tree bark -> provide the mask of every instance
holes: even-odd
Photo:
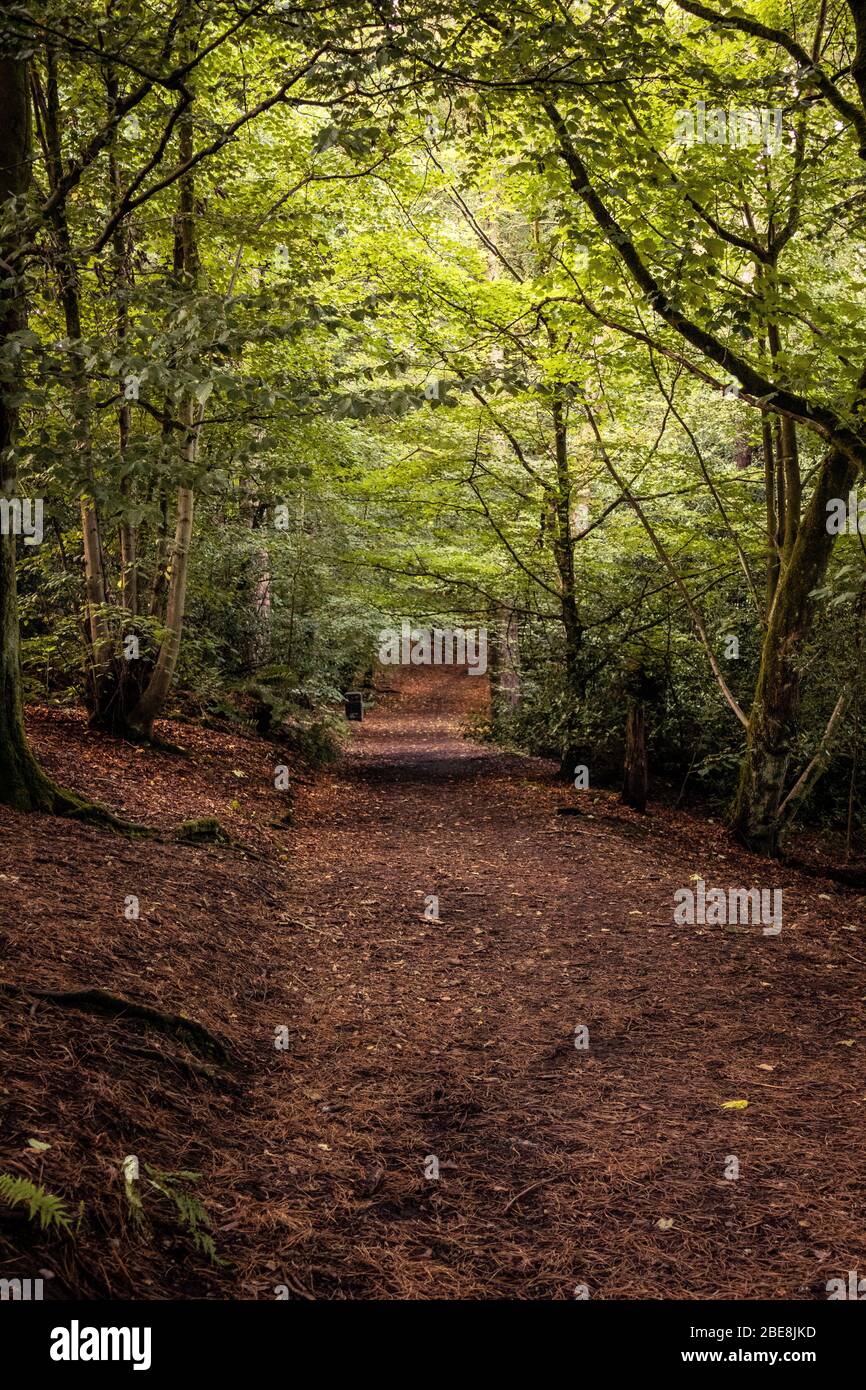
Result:
[[[645,811],[648,791],[648,761],[646,739],[646,709],[642,700],[635,698],[630,703],[627,717],[623,788],[621,796],[622,802],[641,812]]]
[[[194,494],[191,488],[184,487],[179,489],[174,543],[171,562],[166,619],[167,631],[148,685],[131,716],[131,724],[147,738],[152,736],[153,724],[164,704],[171,687],[179,655],[185,609],[190,547],[193,527],[194,509]],[[191,403],[186,409],[189,442],[184,450],[188,461],[193,464],[195,457],[197,431],[193,408]]]
[[[131,724],[148,739],[152,736],[153,724],[163,707],[173,681],[180,649],[185,611],[190,549],[194,516],[194,493],[190,483],[196,465],[202,412],[192,394],[188,394],[184,402],[182,416],[184,427],[183,462],[184,483],[178,490],[175,532],[169,574],[165,624],[167,630],[148,684],[131,716]],[[180,287],[194,292],[198,278],[198,260],[194,226],[194,179],[190,172],[179,181],[179,203],[176,221],[175,248],[175,277]],[[193,120],[191,103],[179,125],[180,160],[184,163],[193,157]]]
[[[566,716],[563,733],[560,775],[565,780],[572,780],[578,756],[576,730],[576,715],[585,695],[581,667],[583,632],[576,592],[572,514],[571,478],[568,465],[568,426],[565,407],[559,395],[553,401],[552,410],[556,472],[556,489],[554,501],[554,537],[553,548],[559,583],[560,605],[564,637],[563,655],[565,671]]]
[[[749,848],[774,856],[779,850],[780,811],[795,733],[799,696],[798,658],[810,630],[814,605],[810,595],[823,578],[835,539],[827,530],[827,500],[836,497],[846,498],[859,470],[847,454],[831,449],[824,462],[807,509],[799,525],[788,562],[782,567],[765,634],[759,673],[747,729],[747,742],[738,789],[730,816],[735,833]]]
[[[501,614],[500,635],[501,650],[500,659],[499,687],[503,702],[509,711],[516,710],[520,702],[520,619],[518,613],[503,607]]]
[[[766,578],[766,614],[770,611],[775,595],[779,575],[780,563],[777,544],[776,497],[776,467],[771,420],[765,416],[762,425],[762,434],[765,476],[767,547]]]
[[[54,810],[59,794],[41,769],[29,749],[24,728],[21,685],[16,577],[16,536],[11,534],[0,536],[0,802],[24,811]],[[0,205],[26,194],[30,181],[31,157],[31,120],[27,61],[0,51]],[[0,378],[0,496],[8,499],[16,495],[17,476],[15,450],[19,413],[12,400],[18,384],[17,358],[9,357]],[[26,313],[20,252],[13,232],[0,242],[2,263],[0,286],[0,342],[5,347],[10,336],[25,327]]]
[[[129,294],[133,283],[132,262],[132,237],[127,223],[119,222],[112,236],[114,290],[116,298],[116,335],[118,355],[122,355],[126,346],[129,328]],[[125,515],[119,529],[122,598],[128,625],[138,614],[138,588],[137,529]],[[132,430],[132,409],[126,397],[126,383],[121,369],[119,384],[121,398],[118,408],[118,438],[121,469],[121,489],[127,506],[134,500],[131,482],[124,469],[125,458]],[[108,153],[109,180],[112,192],[113,211],[117,211],[122,195],[122,183],[116,148],[116,132]],[[114,116],[119,98],[119,86],[116,73],[109,68],[106,78],[110,116]]]
[[[106,615],[107,591],[104,568],[104,556],[98,516],[92,496],[93,484],[89,388],[81,344],[83,337],[79,279],[74,257],[64,202],[60,200],[54,205],[51,215],[57,250],[57,271],[66,332],[71,344],[73,412],[77,427],[80,453],[86,482],[79,499],[84,559],[87,625],[90,647],[90,676],[89,689],[92,713],[100,718],[113,690],[113,645]],[[44,149],[49,187],[53,193],[61,186],[63,175],[59,88],[55,56],[49,44],[46,49],[47,84],[44,95],[34,72],[34,95],[44,115]]]

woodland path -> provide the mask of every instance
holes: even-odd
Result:
[[[312,797],[310,822],[295,848],[305,890],[294,902],[325,938],[314,943],[328,986],[312,994],[304,1022],[305,1070],[332,1107],[323,1137],[339,1171],[353,1158],[365,1167],[371,1194],[336,1224],[357,1293],[377,1287],[418,1297],[569,1297],[582,1282],[592,1297],[813,1297],[829,1276],[864,1262],[864,970],[833,951],[814,909],[825,906],[810,883],[804,896],[785,874],[711,839],[695,843],[668,823],[624,812],[609,795],[584,794],[582,817],[556,816],[556,806],[577,801],[553,782],[550,764],[479,748],[459,736],[460,717],[481,695],[472,676],[446,671],[396,673],[400,694],[385,701],[360,728],[342,779]],[[673,927],[672,895],[695,871],[711,883],[784,884],[787,923],[780,939],[764,939],[759,930]],[[439,896],[439,923],[422,916],[427,894]],[[426,1155],[440,1159],[440,1181],[424,1181]],[[589,1051],[574,1048],[575,1024],[589,1027]],[[738,1182],[723,1177],[731,1153],[741,1162]],[[744,1098],[747,1110],[722,1110],[723,1101]],[[820,1019],[839,1020],[829,1036]]]
[[[120,841],[93,829],[2,812],[0,826],[12,871],[0,885],[4,977],[69,988],[93,982],[200,1019],[231,1044],[241,1063],[225,1088],[191,1074],[164,1039],[148,1054],[136,1029],[51,1008],[5,1010],[4,1168],[29,1172],[25,1135],[52,1143],[40,1172],[48,1188],[82,1196],[105,1228],[120,1220],[116,1162],[132,1151],[163,1167],[197,1167],[225,1267],[211,1268],[158,1221],[159,1240],[110,1250],[95,1228],[65,1253],[41,1252],[64,1294],[272,1298],[282,1284],[293,1298],[573,1298],[579,1284],[594,1298],[825,1298],[825,1281],[866,1265],[863,1134],[866,1099],[862,898],[737,851],[718,825],[654,807],[646,817],[621,808],[612,793],[563,789],[549,763],[492,750],[460,736],[461,723],[485,693],[465,671],[398,671],[337,769],[300,789],[291,829],[275,828],[271,745],[175,726],[191,749],[185,760],[115,744],[116,760],[91,791],[140,816],[219,813],[259,858],[219,849]],[[785,922],[780,938],[764,938],[759,929],[673,926],[673,892],[699,873],[709,884],[783,887]],[[85,784],[91,734],[47,715],[33,731],[52,770]],[[143,919],[127,932],[118,928],[118,902],[138,889]],[[425,896],[439,896],[439,922],[424,919]],[[589,1050],[574,1048],[575,1025],[589,1028]],[[731,1154],[740,1161],[739,1181],[724,1178]],[[286,1052],[272,1045],[280,1025],[289,1030]],[[429,1155],[439,1160],[439,1180],[424,1177]],[[0,1274],[13,1267],[0,1240]]]

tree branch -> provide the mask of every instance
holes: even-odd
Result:
[[[863,110],[844,96],[830,77],[820,68],[806,49],[784,30],[772,27],[741,14],[720,14],[696,0],[676,0],[679,8],[722,28],[732,29],[776,44],[786,50],[808,74],[821,93],[836,111],[855,126],[860,142],[859,155],[866,160],[866,115]],[[858,70],[856,61],[852,71],[862,99],[866,105],[866,57],[863,50],[863,20],[858,26],[858,58],[862,64]],[[859,0],[857,7],[850,5],[857,23],[857,10],[863,8]]]

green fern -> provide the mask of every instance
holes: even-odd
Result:
[[[5,1174],[0,1174],[0,1198],[11,1206],[27,1205],[29,1209],[29,1218],[32,1222],[38,1219],[40,1227],[43,1231],[53,1228],[71,1233],[72,1229],[72,1217],[60,1198],[26,1179]]]
[[[210,1215],[195,1193],[184,1189],[199,1180],[202,1174],[190,1170],[162,1171],[145,1164],[145,1171],[151,1186],[169,1200],[175,1207],[181,1225],[188,1233],[195,1247],[216,1264],[226,1263],[217,1257],[215,1242],[207,1229],[211,1226]]]

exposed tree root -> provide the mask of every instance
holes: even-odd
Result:
[[[78,797],[74,794],[57,788],[53,814],[110,829],[129,838],[158,838],[160,832],[150,827],[126,821],[116,816],[105,808]]]
[[[203,1080],[221,1090],[235,1090],[235,1084],[227,1079],[225,1075],[203,1062],[192,1061],[177,1055],[164,1053],[157,1048],[124,1046],[124,1053],[130,1056],[143,1058],[173,1068],[189,1079]]]
[[[125,1017],[142,1019],[158,1030],[173,1036],[200,1055],[216,1061],[225,1066],[230,1066],[232,1062],[229,1052],[221,1041],[201,1024],[182,1015],[172,1014],[124,998],[99,988],[64,991],[53,991],[20,986],[0,981],[0,994],[11,998],[28,999],[41,999],[61,1006],[117,1018]]]
[[[57,789],[53,813],[60,816],[109,829],[130,839],[159,839],[164,836],[161,830],[132,822],[128,822],[95,803],[90,803],[62,789]],[[232,838],[215,818],[204,818],[185,821],[173,833],[177,842],[194,845],[205,844],[214,844],[238,850],[254,858],[258,856],[241,842]]]
[[[157,751],[169,753],[175,756],[186,758],[189,757],[189,749],[172,741],[154,737],[148,740],[144,740],[144,745]]]

